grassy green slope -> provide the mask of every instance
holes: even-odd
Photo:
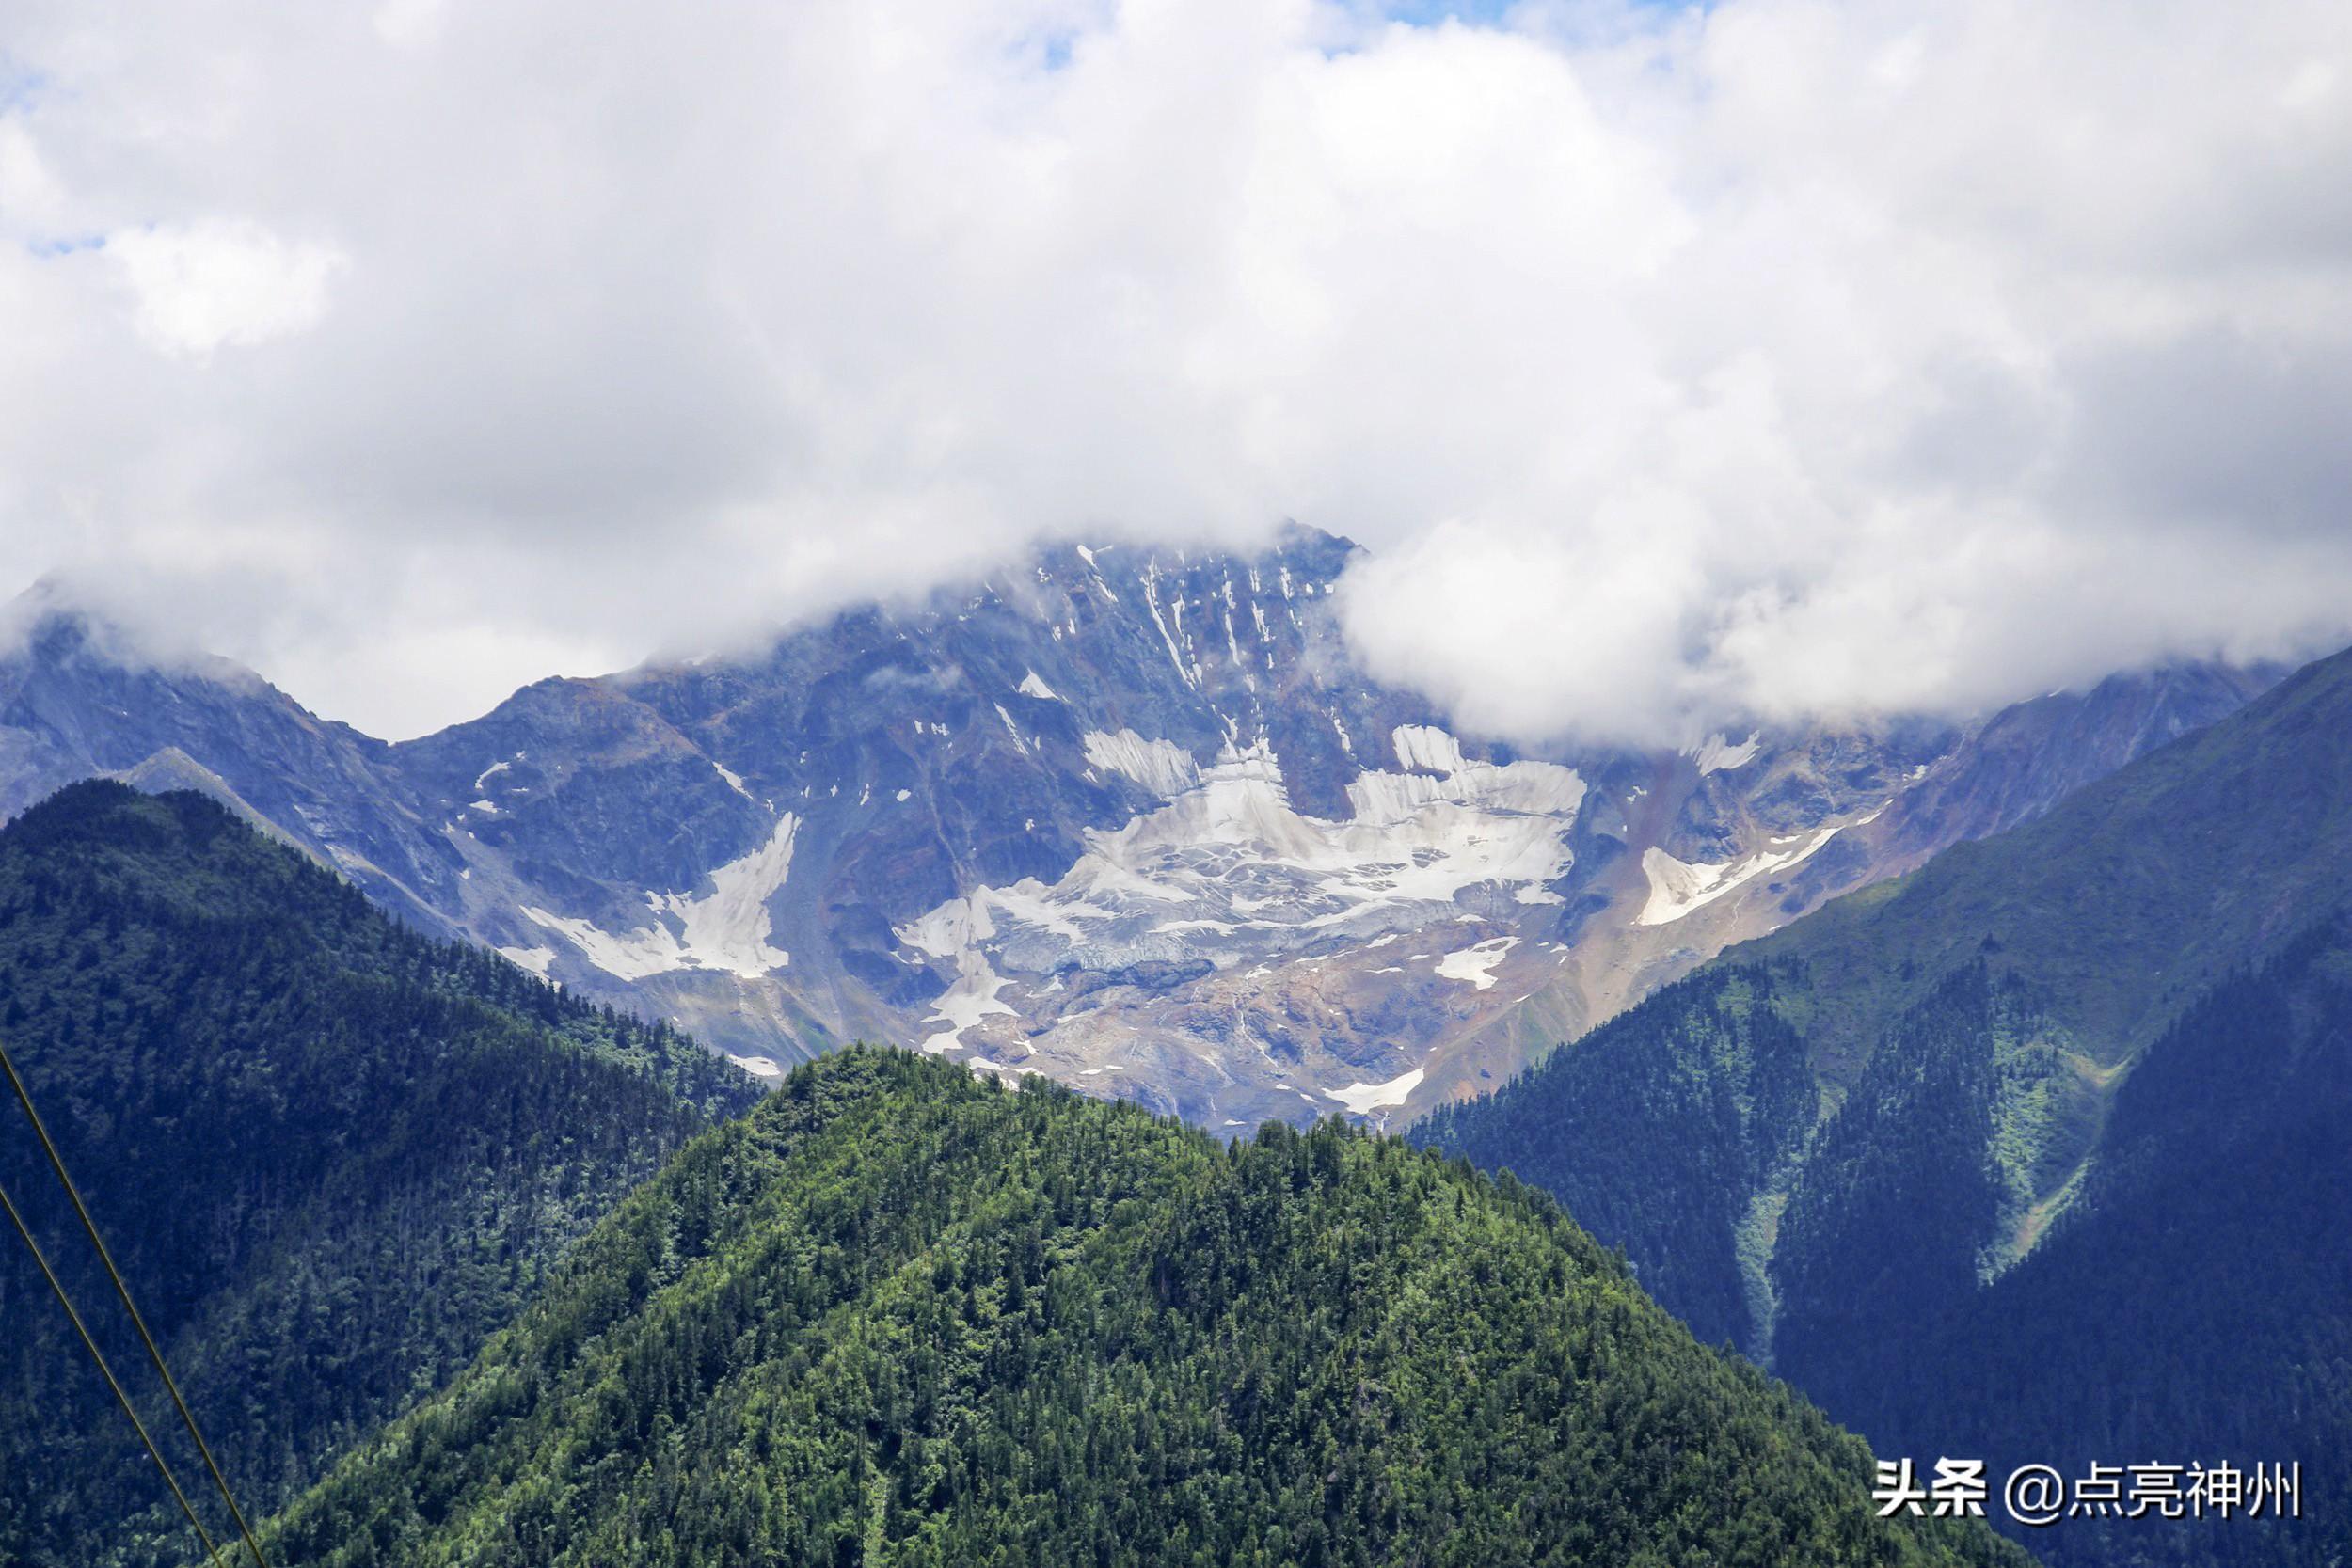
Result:
[[[1981,1528],[1883,1524],[1871,1516],[1867,1452],[1771,1379],[1698,1345],[1542,1196],[1333,1125],[1229,1147],[1185,1127],[1043,1085],[1014,1092],[911,1053],[855,1050],[802,1069],[752,1116],[701,1138],[585,1242],[555,1282],[461,1379],[392,1427],[271,1527],[279,1557],[325,1565],[950,1564],[1582,1563],[1806,1565],[2012,1560]]]
[[[684,1038],[575,1003],[493,956],[423,940],[372,909],[358,892],[192,794],[151,798],[99,782],[66,789],[0,831],[0,1030],[248,1508],[273,1506],[316,1477],[335,1454],[461,1366],[531,1296],[554,1256],[714,1116],[749,1107],[756,1086]],[[182,1560],[192,1538],[12,1233],[0,1237],[0,1561],[80,1567]],[[0,1177],[63,1266],[117,1365],[153,1396],[147,1416],[191,1483],[200,1476],[12,1098],[0,1095]]]

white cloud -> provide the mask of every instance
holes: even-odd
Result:
[[[0,92],[0,562],[101,575],[334,714],[395,734],[451,721],[564,660],[573,672],[980,564],[1041,533],[1245,539],[1288,515],[1358,536],[1379,553],[1343,600],[1367,658],[1491,729],[1662,735],[1727,716],[1892,704],[1977,705],[2165,653],[2299,651],[2351,633],[2352,13],[2331,0],[2081,0],[2058,8],[2020,0],[1728,0],[1702,8],[1528,3],[1500,27],[1405,26],[1309,0],[833,0],[653,8],[591,2],[283,11],[241,0],[195,19],[158,5],[106,21],[61,0],[11,23],[30,89]]]
[[[425,47],[437,39],[445,19],[448,0],[384,0],[373,13],[373,24],[380,37],[394,46],[412,49]]]
[[[289,242],[249,222],[214,219],[120,230],[106,238],[104,249],[135,300],[138,328],[155,346],[168,353],[202,356],[224,345],[248,345],[301,332],[315,325],[326,310],[328,281],[345,260],[334,247],[309,242]]]
[[[53,224],[63,206],[63,194],[34,142],[21,124],[0,118],[0,212],[17,215],[20,222]]]

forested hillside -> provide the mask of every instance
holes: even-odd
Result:
[[[96,782],[70,787],[0,831],[0,1038],[4,1038],[248,1512],[279,1504],[377,1423],[443,1381],[534,1292],[553,1259],[693,1132],[757,1098],[753,1082],[675,1034],[575,1003],[492,955],[428,941],[396,925],[333,876],[192,794],[151,798]],[[12,1230],[0,1243],[0,1561],[64,1567],[190,1561],[196,1543]],[[29,1217],[127,1381],[149,1393],[147,1419],[190,1483],[202,1476],[15,1101],[0,1089],[0,1180]]]
[[[1873,1434],[1930,1431],[1923,1419],[1886,1425],[1922,1323],[1964,1313],[1979,1331],[2023,1293],[1981,1294],[2019,1262],[2067,1234],[2069,1255],[2097,1258],[2122,1223],[2124,1169],[2174,1172],[2211,1155],[2212,1130],[2148,1117],[2146,1082],[2186,1071],[2233,1082],[2260,1055],[2241,1034],[2210,1026],[2235,990],[2339,907],[2352,871],[2352,654],[2308,667],[2238,714],[2149,755],[2021,830],[1948,850],[1916,874],[1852,895],[1724,958],[1564,1050],[1494,1097],[1429,1117],[1418,1138],[1547,1187],[1605,1242],[1624,1246],[1644,1284],[1708,1338],[1730,1338]],[[2161,1367],[2209,1355],[2203,1334],[2251,1320],[2307,1269],[2343,1280],[2352,1252],[2334,1225],[2298,1243],[2263,1219],[2238,1268],[2176,1257],[2202,1316],[2153,1303],[2119,1321],[2113,1297],[2038,1285],[2027,1338],[2049,1410],[2097,1408],[2117,1346]],[[2337,1165],[2264,1159],[2266,1186],[2234,1186],[2239,1207],[2317,1213],[2334,1200]],[[1976,1416],[1942,1431],[1947,1453],[2008,1429],[1983,1423],[2015,1402],[2014,1381],[1977,1385],[1965,1336],[1947,1343],[1947,1394],[1968,1393]],[[2249,1374],[2244,1394],[2212,1385],[2215,1406],[2290,1449],[2312,1407],[2273,1398],[2281,1377]],[[2253,1072],[2261,1095],[2241,1104],[2248,1157],[2299,1124],[2296,1092]],[[2166,1451],[2170,1432],[2149,1402],[2130,1433]],[[2341,1389],[2340,1362],[2296,1377]],[[2081,1276],[2055,1259],[2019,1280]],[[2103,1463],[2146,1462],[2159,1453],[2101,1453]],[[2207,1026],[2172,1028],[2191,1007]],[[2097,1194],[2104,1208],[2068,1223]]]
[[[1980,1527],[1873,1518],[1867,1451],[1761,1372],[1699,1346],[1542,1195],[1329,1123],[1303,1134],[1276,1124],[1239,1145],[1033,1081],[1018,1092],[915,1054],[857,1049],[800,1069],[753,1115],[700,1138],[575,1251],[556,1282],[459,1378],[302,1498],[267,1533],[283,1561],[326,1565],[983,1564],[1780,1564],[2022,1562]]]
[[[1999,1467],[2042,1461],[2078,1476],[2095,1463],[2302,1464],[2305,1524],[2275,1526],[2244,1518],[2190,1528],[2171,1520],[2068,1523],[2034,1543],[2056,1561],[2093,1564],[2333,1564],[2352,1554],[2352,1249],[2342,1234],[2352,1193],[2352,924],[2338,916],[2308,931],[2261,970],[2230,978],[2187,1011],[2132,1070],[2116,1095],[2101,1158],[2085,1179],[2082,1194],[2030,1256],[1982,1291],[1951,1297],[1899,1335],[1858,1337],[1838,1355],[1816,1353],[1809,1386],[1828,1405],[1893,1452],[1981,1451]]]

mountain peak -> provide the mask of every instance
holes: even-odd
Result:
[[[94,629],[104,626],[64,579],[55,574],[44,575],[0,608],[0,650],[28,649],[46,661],[87,641]]]
[[[145,672],[197,678],[246,690],[262,689],[267,683],[248,667],[151,626],[136,625],[107,604],[108,594],[54,572],[42,577],[0,608],[0,663],[22,657],[38,667],[57,668],[80,662],[123,672]]]

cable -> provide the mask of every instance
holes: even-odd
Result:
[[[203,1544],[215,1568],[223,1568],[218,1549],[201,1523],[141,1419],[24,1219],[4,1188],[0,1186],[0,1203],[32,1254],[40,1270],[182,1509]]]
[[[137,1331],[152,1364],[171,1396],[175,1407],[236,1523],[243,1540],[259,1568],[269,1568],[243,1513],[131,1295],[125,1282],[35,1107],[27,1088],[8,1056],[4,1043],[0,1043],[0,1063],[32,1123],[56,1173],[71,1199],[83,1227],[112,1280],[117,1294]]]

